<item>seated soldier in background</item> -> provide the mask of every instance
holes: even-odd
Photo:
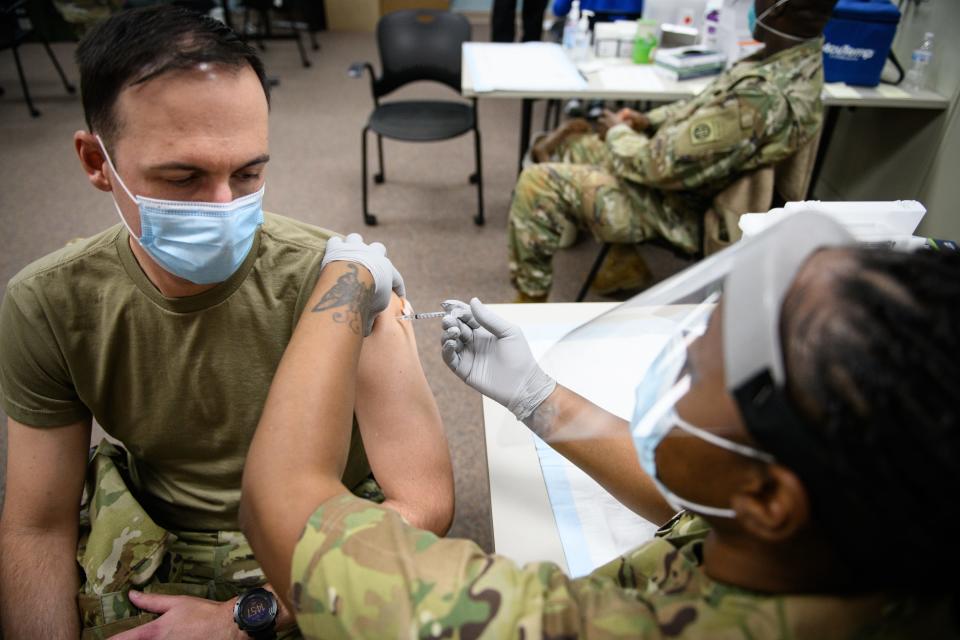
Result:
[[[753,35],[766,45],[762,51],[728,70],[693,99],[665,106],[644,114],[628,110],[605,116],[603,136],[591,134],[586,121],[569,121],[532,150],[539,164],[525,168],[516,185],[508,220],[508,248],[511,279],[518,292],[518,302],[545,301],[552,285],[552,262],[567,223],[590,231],[599,241],[615,243],[598,280],[601,292],[644,287],[651,277],[634,244],[659,237],[682,252],[693,254],[700,250],[702,218],[714,196],[744,173],[785,160],[814,137],[822,123],[822,33],[836,0],[756,0],[757,23]]]
[[[280,358],[318,277],[332,232],[262,210],[268,150],[269,89],[258,54],[222,23],[181,8],[163,6],[119,13],[94,27],[77,50],[88,130],[74,134],[74,145],[88,182],[104,193],[104,210],[122,222],[28,265],[9,282],[0,312],[0,387],[8,424],[7,492],[0,527],[0,619],[4,638],[15,640],[107,637],[128,629],[123,638],[174,638],[180,640],[246,637],[233,618],[233,599],[266,581],[236,521],[246,454]],[[410,521],[440,534],[446,531],[454,513],[452,471],[441,419],[420,365],[411,323],[385,324],[365,341],[351,412],[355,419],[343,483],[359,494],[392,505]],[[127,449],[104,442],[89,461],[92,419]],[[282,638],[296,636],[281,612]],[[87,499],[82,518],[79,511],[86,469]],[[271,463],[282,473],[288,462],[279,458]],[[394,295],[391,306],[398,313],[403,301]]]

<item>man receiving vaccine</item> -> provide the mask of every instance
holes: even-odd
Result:
[[[237,524],[241,476],[247,451],[281,355],[317,281],[331,232],[263,211],[268,159],[268,84],[258,55],[221,23],[182,9],[162,7],[117,14],[91,31],[77,50],[87,130],[75,133],[74,145],[89,184],[103,192],[104,221],[115,225],[29,265],[9,282],[0,315],[0,386],[10,429],[6,500],[0,524],[0,619],[4,638],[83,638],[181,638],[299,637],[288,614],[278,604]],[[439,414],[422,372],[410,323],[381,323],[365,340],[357,381],[350,455],[341,480],[355,493],[390,506],[417,525],[443,534],[453,517],[452,472]],[[104,443],[89,457],[92,420],[124,446]],[[393,295],[385,313],[401,314],[402,299]],[[325,308],[339,310],[340,300],[330,299]]]

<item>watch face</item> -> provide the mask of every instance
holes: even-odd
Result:
[[[243,599],[239,611],[239,618],[246,626],[253,627],[257,627],[271,620],[274,614],[273,609],[273,602],[268,596],[261,594],[251,594]]]

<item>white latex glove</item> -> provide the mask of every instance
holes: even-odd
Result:
[[[406,296],[402,276],[386,256],[386,248],[382,243],[376,242],[366,245],[359,234],[353,233],[344,238],[332,237],[328,240],[321,265],[321,270],[332,262],[343,261],[360,264],[370,272],[374,281],[374,288],[364,328],[364,335],[370,335],[373,323],[377,315],[388,307],[391,299],[391,290],[401,297]]]
[[[457,300],[446,301],[442,306],[447,313],[443,319],[444,331],[441,338],[443,359],[453,372],[471,387],[507,408],[521,421],[525,421],[555,389],[556,381],[542,371],[536,361],[519,327],[508,322],[491,311],[478,298],[473,298],[469,306]]]

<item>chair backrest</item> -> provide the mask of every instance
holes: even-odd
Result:
[[[375,95],[379,98],[411,82],[423,80],[435,81],[448,86],[459,93],[461,89],[461,51],[463,42],[469,41],[471,34],[470,24],[464,15],[441,11],[424,9],[395,11],[382,17],[377,24],[377,38],[381,62],[382,73],[375,85]]]
[[[714,197],[712,207],[706,212],[703,223],[703,244],[702,249],[705,256],[712,254],[739,240],[742,235],[738,222],[741,215],[748,212],[764,212],[769,210],[773,204],[775,175],[773,166],[765,166],[743,175]]]
[[[704,255],[710,255],[739,240],[743,234],[738,225],[741,214],[753,212],[765,212],[774,206],[774,198],[778,196],[787,202],[805,200],[807,195],[822,131],[822,127],[814,137],[798,149],[794,154],[774,165],[763,167],[742,176],[713,198],[712,207],[706,212],[704,220],[703,249]]]
[[[809,191],[814,167],[816,162],[820,141],[823,131],[822,126],[813,137],[803,146],[798,149],[796,153],[775,165],[775,188],[777,193],[785,202],[805,200]]]

